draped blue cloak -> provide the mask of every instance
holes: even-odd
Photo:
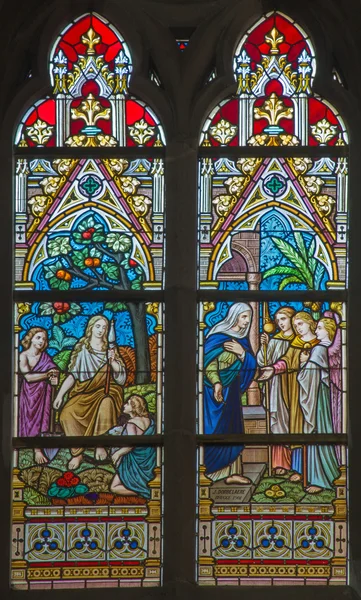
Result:
[[[131,490],[143,497],[149,499],[151,495],[148,485],[151,480],[154,479],[154,469],[156,466],[156,448],[152,446],[138,446],[133,448],[130,452],[123,456],[117,468],[117,470],[120,480],[126,488]],[[152,419],[149,427],[144,432],[143,436],[155,434],[155,424]]]
[[[239,434],[244,433],[241,403],[241,396],[248,388],[252,381],[255,374],[257,364],[250,345],[248,338],[237,339],[223,333],[216,333],[205,339],[204,356],[204,369],[224,351],[224,343],[234,339],[243,347],[246,353],[243,362],[238,359],[228,368],[218,371],[223,389],[223,403],[218,403],[213,397],[213,385],[204,376],[204,393],[203,397],[204,417],[204,434]],[[239,455],[243,451],[244,445],[228,446],[207,446],[205,448],[205,459],[206,473],[212,473],[230,465]]]

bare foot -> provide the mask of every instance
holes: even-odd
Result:
[[[302,480],[302,476],[300,474],[296,473],[294,474],[290,477],[289,481],[294,482],[300,482]]]
[[[313,494],[315,494],[321,492],[322,490],[322,488],[317,486],[309,486],[305,489],[306,493]]]
[[[125,496],[130,496],[137,495],[135,491],[130,490],[123,485],[118,476],[115,476],[114,480],[111,482],[110,491],[114,494]]]
[[[245,485],[250,484],[252,483],[250,479],[246,477],[238,475],[230,475],[232,476],[226,478],[225,483],[228,484],[236,484]]]
[[[48,459],[46,457],[40,449],[35,449],[34,453],[35,455],[35,462],[40,465],[48,463]]]
[[[276,468],[275,470],[275,474],[281,476],[286,475],[288,471],[284,468]]]
[[[76,456],[75,456],[69,461],[68,465],[68,469],[71,471],[76,470],[80,465],[83,460],[83,455],[81,454]]]
[[[95,457],[96,459],[100,461],[104,461],[107,457],[107,453],[105,449],[103,448],[96,448]]]

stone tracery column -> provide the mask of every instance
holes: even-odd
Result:
[[[259,302],[250,302],[253,312],[252,322],[250,332],[250,342],[253,352],[256,354],[259,344]],[[253,381],[247,391],[247,401],[248,405],[254,405],[256,406],[261,404],[261,395],[259,387],[257,383]],[[261,281],[261,274],[257,272],[257,273],[247,273],[247,279],[250,291],[254,291],[259,289],[259,285]]]

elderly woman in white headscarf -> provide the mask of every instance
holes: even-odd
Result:
[[[248,304],[240,302],[232,305],[226,317],[220,322],[210,329],[205,341],[204,354],[204,434],[238,434],[243,433],[243,423],[241,409],[241,396],[248,388],[254,376],[256,369],[256,360],[251,348],[248,336],[252,318],[252,307]],[[225,445],[213,446],[207,445],[205,449],[205,463],[207,476],[214,481],[223,479],[230,484],[248,484],[250,480],[242,475],[241,453],[244,445],[230,446]]]

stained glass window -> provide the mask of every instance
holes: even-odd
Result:
[[[13,459],[12,586],[17,589],[64,589],[68,588],[160,586],[162,580],[163,514],[163,413],[164,307],[161,296],[164,285],[164,133],[153,109],[128,91],[133,69],[130,49],[115,27],[100,15],[91,13],[80,16],[63,30],[51,49],[49,67],[52,94],[28,107],[15,133],[14,364],[13,408]]]
[[[331,104],[314,93],[313,84],[317,63],[311,40],[293,20],[275,11],[264,16],[245,33],[235,51],[233,66],[237,87],[236,94],[221,101],[207,116],[201,133],[199,156],[198,286],[199,290],[198,323],[198,509],[197,576],[199,585],[312,585],[345,584],[347,580],[347,431],[346,292],[348,284],[348,178],[347,133],[341,116]]]

